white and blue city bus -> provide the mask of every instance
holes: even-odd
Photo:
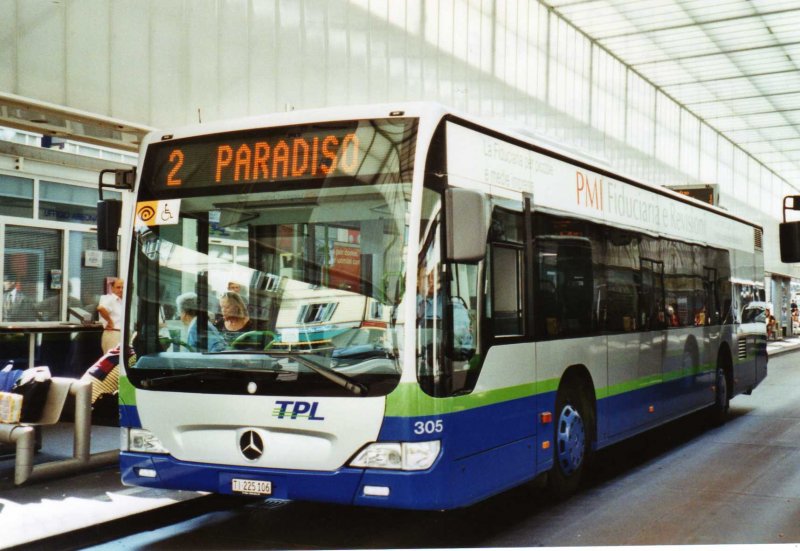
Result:
[[[766,376],[765,324],[741,321],[747,303],[763,299],[761,228],[719,209],[620,175],[560,148],[431,104],[422,104],[300,111],[149,134],[142,146],[126,300],[125,342],[131,342],[120,381],[122,481],[132,485],[373,506],[439,510],[466,506],[542,475],[557,497],[574,491],[590,455],[596,450],[702,408],[722,420],[734,395],[751,392]],[[219,299],[237,279],[246,311],[232,330],[220,319]],[[176,311],[177,296],[196,295],[196,317],[189,322]],[[222,242],[236,245],[236,255],[219,252]]]

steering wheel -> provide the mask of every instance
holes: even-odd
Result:
[[[160,336],[159,339],[159,343],[161,347],[162,351],[167,351],[171,350],[174,346],[183,347],[189,351],[194,352],[197,350],[195,346],[193,346],[182,340],[164,336]]]
[[[252,344],[253,341],[259,342],[266,337],[270,337],[269,341],[263,348],[263,350],[267,350],[271,348],[273,344],[277,341],[278,335],[271,331],[266,330],[262,331],[248,331],[238,336],[232,341],[231,346],[232,348]]]

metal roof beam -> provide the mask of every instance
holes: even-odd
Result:
[[[705,116],[703,120],[716,120],[734,118],[740,118],[750,116],[787,113],[800,111],[800,108],[789,108],[787,109],[773,109],[764,111],[748,112],[740,112],[730,115]],[[786,126],[791,125],[791,123],[787,122]]]
[[[720,23],[726,23],[755,18],[762,18],[766,16],[779,15],[800,11],[798,8],[787,8],[789,9],[776,10],[745,15],[726,17],[690,23],[662,27],[635,32],[621,33],[614,35],[598,36],[597,39],[601,41],[620,38],[627,38],[632,36],[645,35],[665,31],[671,31],[687,29]]]
[[[737,76],[719,77],[715,78],[703,79],[666,84],[662,85],[663,89],[679,86],[727,81],[739,79],[747,80],[753,77],[770,76],[784,74],[795,74],[799,71],[795,69],[786,69],[786,70],[763,72],[764,73],[756,73],[744,74]]]
[[[782,42],[770,45],[750,47],[746,47],[699,54],[695,54],[687,56],[669,56],[661,59],[651,60],[633,64],[632,67],[641,67],[645,65],[654,65],[660,63],[672,62],[696,59],[735,54],[740,53],[747,53],[760,50],[776,49],[800,45],[800,41],[795,41],[791,42]]]
[[[756,94],[744,96],[727,97],[723,99],[713,99],[700,101],[688,102],[684,103],[685,106],[693,106],[711,104],[718,104],[733,101],[753,99],[770,98],[791,95],[796,95],[800,96],[800,88],[788,91],[769,94]],[[739,79],[743,77],[735,77]]]
[[[748,141],[740,141],[732,142],[738,145],[744,145],[762,143],[771,143],[787,141],[795,141],[800,140],[800,135],[794,137],[771,139],[758,140]],[[781,151],[779,148],[777,151]]]
[[[782,128],[796,128],[797,125],[787,122],[787,123],[775,125],[757,126],[749,126],[743,129],[729,130],[725,131],[727,135],[734,134],[740,132],[763,130]]]

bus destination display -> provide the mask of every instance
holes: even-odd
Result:
[[[317,130],[299,133],[294,129],[284,129],[276,135],[274,130],[267,130],[259,135],[249,132],[246,137],[240,134],[228,139],[223,135],[211,141],[205,138],[193,141],[163,144],[156,153],[154,183],[160,189],[192,188],[244,184],[259,182],[300,180],[333,176],[351,176],[357,173],[363,162],[360,137],[351,124],[347,129]]]

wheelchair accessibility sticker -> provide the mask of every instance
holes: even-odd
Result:
[[[180,199],[174,199],[172,200],[148,201],[138,202],[136,206],[135,221],[136,226],[146,225],[147,226],[170,225],[179,223]]]

